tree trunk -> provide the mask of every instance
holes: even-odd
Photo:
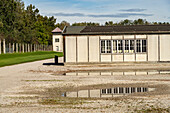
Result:
[[[13,43],[12,52],[14,53],[15,48],[13,47],[15,47],[15,43]]]
[[[22,51],[24,54],[24,44],[22,44]]]
[[[18,52],[18,43],[16,43],[16,48],[15,46],[16,50],[15,50],[17,54]]]
[[[19,50],[20,54],[21,52],[22,48],[21,50],[22,47],[20,42],[19,46]]]
[[[11,53],[11,43],[9,43],[9,53]]]
[[[5,39],[3,39],[3,53],[6,54],[6,50]]]
[[[30,47],[30,52],[32,52],[32,43]]]
[[[0,55],[1,53],[1,38],[0,40]]]

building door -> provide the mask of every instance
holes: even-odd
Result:
[[[56,46],[56,51],[59,51],[59,46]]]

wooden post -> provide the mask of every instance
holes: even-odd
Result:
[[[22,51],[24,54],[24,44],[22,44]]]
[[[6,50],[5,39],[3,39],[3,53],[6,54]]]
[[[14,44],[13,42],[12,49],[12,53],[14,53],[15,42]]]
[[[18,53],[18,44],[17,42],[15,46],[17,47],[15,47],[16,49],[16,53]]]
[[[1,38],[0,40],[0,55],[1,53]]]

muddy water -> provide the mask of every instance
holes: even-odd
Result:
[[[135,70],[122,71],[118,70],[120,71],[113,70],[115,71],[108,70],[100,71],[95,70],[97,71],[79,71],[66,73],[63,74],[68,76],[71,75],[147,75],[162,74],[170,74],[170,70],[143,70],[133,71]]]
[[[139,93],[144,93],[152,91],[156,90],[154,89],[156,88],[140,87],[114,87],[112,88],[99,89],[89,90],[80,90],[72,92],[66,92],[61,95],[64,97],[75,97],[90,98],[97,98],[112,97],[123,96],[130,95],[136,93],[136,94]]]

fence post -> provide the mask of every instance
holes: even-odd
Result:
[[[22,44],[22,51],[24,54],[24,44]]]
[[[0,55],[1,53],[1,38],[0,40]]]
[[[16,53],[18,53],[18,44],[17,42],[15,46],[17,47],[15,47],[16,49]]]
[[[13,52],[12,50],[13,54],[15,49],[14,50],[15,45],[14,47],[15,43],[13,43],[12,47],[13,46],[12,48]]]

